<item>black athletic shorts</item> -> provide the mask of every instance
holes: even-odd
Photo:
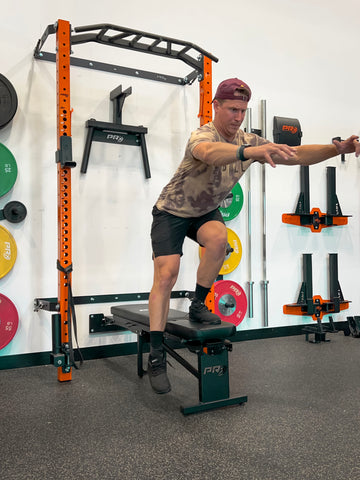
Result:
[[[218,208],[202,216],[198,217],[183,218],[168,213],[164,211],[160,211],[155,205],[152,212],[153,220],[151,230],[151,238],[154,257],[175,254],[183,255],[182,249],[184,240],[186,236],[197,242],[196,238],[197,232],[202,225],[209,221],[218,221],[224,224],[224,220]]]

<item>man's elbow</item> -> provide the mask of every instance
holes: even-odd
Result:
[[[210,154],[210,149],[208,148],[204,145],[199,145],[194,148],[192,153],[195,159],[196,159],[210,165],[213,164],[211,153]]]

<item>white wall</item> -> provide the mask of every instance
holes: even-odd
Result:
[[[18,163],[19,175],[13,190],[0,199],[0,209],[11,200],[23,201],[28,210],[28,217],[20,224],[1,223],[14,235],[18,249],[17,261],[11,272],[0,280],[0,291],[14,302],[20,315],[19,329],[11,343],[0,351],[0,356],[51,350],[50,312],[33,312],[33,298],[57,296],[57,214],[55,153],[56,147],[56,65],[32,59],[34,47],[47,26],[61,17],[76,26],[107,22],[192,42],[217,56],[220,62],[213,65],[213,88],[223,79],[237,75],[253,88],[253,126],[258,128],[260,99],[267,100],[267,136],[272,141],[272,119],[274,115],[299,118],[302,126],[304,143],[328,143],[334,137],[360,133],[357,115],[359,110],[358,23],[360,5],[353,0],[346,0],[340,5],[333,1],[286,2],[282,0],[227,1],[222,9],[216,1],[172,3],[162,0],[130,2],[105,0],[100,4],[83,0],[56,2],[14,0],[2,13],[2,28],[0,37],[1,73],[11,81],[17,91],[19,106],[14,121],[0,132],[0,141],[12,151]],[[73,291],[76,296],[150,291],[152,279],[151,250],[149,236],[152,204],[180,161],[189,133],[200,125],[197,116],[199,107],[198,84],[182,87],[96,71],[71,67],[71,86],[73,154],[78,166],[72,173],[73,221]],[[340,282],[345,298],[351,300],[350,309],[334,316],[339,321],[360,312],[356,278],[359,271],[359,169],[354,155],[349,155],[343,165],[338,157],[310,169],[310,205],[326,212],[326,165],[337,166],[337,192],[343,214],[352,215],[347,226],[327,229],[318,234],[281,223],[281,214],[294,212],[300,188],[299,167],[267,168],[267,278],[269,282],[269,326],[278,326],[308,323],[311,318],[282,315],[282,305],[296,301],[302,277],[302,253],[313,253],[313,293],[328,299],[327,253],[338,253]],[[148,126],[147,142],[152,178],[145,181],[139,148],[93,143],[87,175],[79,174],[85,138],[85,123],[89,118],[110,121],[109,91],[119,85],[132,88],[133,94],[125,100],[123,123]],[[255,165],[251,172],[252,210],[252,260],[254,287],[254,319],[245,318],[239,329],[262,327],[261,302],[261,209],[260,166]],[[74,47],[74,55],[150,70],[182,75],[184,68],[181,63],[108,47],[85,45]],[[90,313],[109,312],[110,304],[77,307],[80,346],[102,345],[133,340],[131,334],[88,336],[88,317]],[[240,215],[227,224],[241,237],[244,253],[239,267],[226,277],[247,288],[247,206],[246,201]],[[198,255],[197,247],[187,241],[177,289],[193,289]],[[54,38],[48,41],[46,50],[54,49]],[[244,176],[241,183],[247,197],[247,180]],[[185,302],[177,302],[176,307],[187,309]]]

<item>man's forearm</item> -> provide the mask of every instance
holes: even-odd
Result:
[[[210,165],[219,166],[228,164],[234,162],[238,160],[237,155],[238,146],[236,145],[220,142],[204,142],[196,146],[193,151],[193,155],[198,159]]]
[[[290,165],[298,165],[307,166],[319,163],[333,157],[339,155],[336,146],[332,144],[327,145],[306,145],[295,147],[295,155],[287,160],[285,160],[277,155],[276,154],[273,158],[275,164]]]
[[[225,165],[239,160],[238,153],[239,146],[232,144],[220,142],[202,142],[193,149],[193,155],[198,159],[210,165],[219,166]],[[271,155],[277,156],[275,157],[279,159],[279,164],[281,160],[286,163],[288,157],[294,155],[294,148],[286,145],[268,143],[260,146],[253,146],[249,147],[244,150],[244,159],[247,160],[251,159],[257,161],[263,161],[263,160],[271,162]]]
[[[243,154],[245,159],[249,159],[263,163],[269,163],[273,168],[276,164],[283,165],[300,165],[307,166],[322,162],[343,153],[351,153],[355,152],[356,156],[360,155],[360,149],[358,146],[357,136],[353,135],[346,140],[334,144],[322,145],[317,144],[313,145],[305,145],[294,147],[280,144],[268,143],[258,146],[250,146],[244,150]],[[193,155],[198,159],[208,164],[218,166],[229,164],[238,160],[237,151],[239,150],[237,145],[220,142],[203,142],[196,146],[193,151]]]

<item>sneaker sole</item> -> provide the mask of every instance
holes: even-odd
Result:
[[[152,378],[148,371],[146,371],[147,374],[149,378],[150,385],[154,392],[158,394],[165,394],[170,392],[171,390],[171,386],[169,383],[169,387],[165,389],[158,389],[152,384],[151,379]]]
[[[204,321],[193,319],[189,317],[189,320],[192,322],[201,324],[206,325],[220,325],[221,323],[221,321]]]
[[[152,385],[150,377],[149,376],[150,384],[150,385],[153,391],[157,394],[165,394],[170,392],[171,391],[171,387],[170,385],[167,389],[163,389],[161,390],[156,388]]]
[[[152,386],[153,391],[157,394],[161,394],[160,395],[168,393],[171,391],[171,387],[167,390],[161,391],[155,390]]]

